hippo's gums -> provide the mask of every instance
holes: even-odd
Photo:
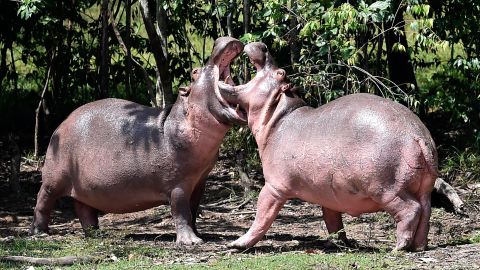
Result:
[[[233,86],[220,83],[220,92],[229,103],[237,104],[247,112],[248,124],[256,139],[265,177],[265,185],[259,194],[255,220],[247,233],[232,243],[231,247],[242,248],[252,247],[263,237],[285,202],[292,198],[298,198],[322,206],[324,220],[329,233],[339,233],[340,240],[347,241],[343,231],[342,212],[357,216],[363,213],[385,210],[393,216],[396,222],[396,250],[421,250],[426,248],[431,209],[430,196],[437,174],[437,155],[434,143],[429,132],[416,115],[400,104],[369,94],[354,94],[343,97],[318,108],[308,107],[296,94],[294,90],[285,80],[285,71],[276,67],[264,43],[249,43],[244,50],[257,69],[257,76],[245,85]]]
[[[73,197],[76,213],[86,233],[91,228],[98,228],[98,211],[109,213],[124,213],[138,211],[170,202],[177,233],[177,244],[194,244],[203,242],[196,234],[195,220],[200,198],[203,192],[206,177],[214,165],[222,139],[233,123],[245,123],[246,119],[220,97],[217,81],[229,78],[229,63],[243,50],[243,44],[234,38],[219,38],[215,42],[212,54],[207,64],[202,68],[193,71],[193,81],[189,86],[180,89],[178,99],[170,109],[161,110],[118,99],[106,99],[87,104],[74,111],[57,129],[53,135],[47,150],[45,164],[42,170],[42,185],[38,194],[31,231],[34,234],[48,231],[49,218],[56,200],[63,196]]]

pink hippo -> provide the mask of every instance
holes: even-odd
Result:
[[[264,236],[287,199],[297,198],[322,206],[324,220],[329,233],[339,233],[340,240],[347,241],[343,230],[342,213],[357,216],[363,213],[386,211],[395,219],[397,240],[395,250],[422,250],[426,249],[431,209],[431,194],[437,174],[437,154],[435,145],[428,130],[416,115],[400,104],[371,94],[356,94],[348,95],[317,108],[308,107],[286,80],[285,71],[275,66],[265,44],[257,42],[245,45],[244,50],[257,69],[257,76],[245,85],[233,86],[220,83],[221,94],[230,104],[237,104],[247,113],[248,124],[256,140],[262,163],[265,183],[259,195],[255,220],[247,233],[232,243],[230,247],[243,248],[253,247]]]
[[[98,212],[115,213],[125,213],[143,210],[163,204],[170,204],[177,231],[177,244],[195,244],[203,242],[196,234],[195,220],[200,199],[204,189],[206,177],[212,168],[217,158],[220,145],[224,136],[233,123],[242,123],[246,120],[232,107],[221,98],[217,84],[220,79],[229,80],[229,64],[242,50],[243,44],[234,38],[224,37],[216,40],[212,54],[208,62],[203,68],[194,70],[192,76],[194,80],[189,86],[180,89],[178,99],[171,108],[162,110],[119,99],[104,99],[87,104],[75,110],[57,129],[53,135],[47,150],[45,164],[42,170],[42,185],[38,194],[31,230],[32,234],[47,232],[51,213],[58,198],[68,196],[73,198],[76,213],[85,232],[98,227]]]

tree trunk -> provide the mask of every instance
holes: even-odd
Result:
[[[108,44],[108,0],[102,0],[101,8],[102,24],[102,31],[101,54],[100,78],[99,98],[104,98],[108,96],[108,69],[109,65]]]
[[[233,32],[232,25],[233,15],[235,7],[235,0],[230,0],[229,7],[229,12],[227,16],[227,32],[229,37],[233,37]],[[245,26],[245,21],[244,24]]]
[[[298,35],[299,33],[297,25],[298,25],[298,21],[296,15],[297,5],[297,1],[291,0],[290,1],[290,8],[292,12],[291,11],[290,18],[290,31],[289,35],[290,53],[290,60],[293,72],[297,72],[296,65],[297,64],[300,57],[300,48],[298,40]]]
[[[13,49],[11,46],[10,49],[11,62],[13,74],[12,78],[14,86],[14,91],[15,89],[14,95],[17,95],[18,93],[18,76],[16,70],[15,61],[13,53]]]
[[[131,82],[131,59],[130,38],[131,16],[131,0],[126,0],[126,7],[125,5],[126,11],[126,34],[125,38],[126,56],[125,84],[126,94],[130,99],[135,98],[136,94],[137,93],[132,93]]]
[[[34,141],[34,156],[37,157],[39,156],[39,125],[40,111],[44,102],[44,99],[46,91],[47,91],[49,82],[52,65],[52,64],[55,54],[54,50],[52,53],[52,61],[50,61],[48,69],[46,76],[44,87],[40,97],[40,100],[35,112],[35,120]]]
[[[1,60],[0,61],[0,85],[7,73],[7,64],[6,60],[7,56],[7,51],[10,47],[11,49],[11,42],[8,40],[6,40],[5,43],[4,43],[0,53]]]
[[[376,76],[380,76],[384,75],[382,73],[383,69],[381,61],[382,59],[383,51],[384,35],[382,34],[380,34],[377,39],[378,39],[377,43],[376,60]],[[383,33],[383,25],[381,25],[380,30],[381,28]]]
[[[174,103],[173,97],[172,86],[171,78],[169,68],[168,43],[168,32],[167,15],[165,10],[163,7],[163,0],[157,0],[156,11],[156,19],[157,21],[156,26],[156,30],[157,34],[160,38],[162,46],[162,50],[166,65],[165,65],[158,69],[158,74],[160,74],[162,82],[162,89],[161,94],[163,97],[163,107],[170,105]]]
[[[9,144],[9,149],[11,160],[10,169],[11,167],[11,173],[9,181],[10,190],[16,194],[19,194],[20,192],[19,178],[20,172],[20,164],[21,166],[20,159],[21,157],[20,150],[15,140],[15,136],[13,134],[9,134],[8,138]]]
[[[157,30],[156,30],[152,20],[147,0],[140,0],[142,17],[144,22],[146,31],[150,42],[150,47],[156,63],[157,83],[157,102],[156,106],[166,105],[173,104],[174,100],[173,101],[172,85],[169,70],[166,37],[167,39],[166,16],[165,11],[158,1],[157,26]],[[164,100],[164,102],[158,103],[160,98]]]
[[[250,29],[250,11],[251,5],[250,0],[243,0],[243,33],[245,34],[249,33]],[[249,71],[249,64],[250,64],[248,60],[244,60],[243,63],[244,83],[246,83],[251,80],[251,75]]]
[[[403,33],[405,33],[405,31],[403,15],[405,8],[404,6],[399,6],[402,2],[398,0],[393,3],[394,10],[398,10],[391,25],[392,29],[387,29],[385,38],[387,49],[388,68],[390,80],[397,84],[401,89],[407,93],[409,93],[412,88],[417,89],[417,84],[413,66],[409,58],[408,49],[408,45],[406,37]],[[405,48],[405,51],[393,50],[393,45],[398,42]],[[399,30],[400,31],[394,31],[393,27]]]

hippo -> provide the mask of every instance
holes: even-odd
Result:
[[[320,205],[328,232],[337,235],[343,241],[347,241],[342,220],[342,212],[356,217],[363,213],[387,211],[396,221],[396,245],[394,250],[422,250],[426,248],[431,210],[431,194],[438,171],[438,159],[435,145],[429,132],[419,118],[403,105],[375,95],[364,93],[347,95],[317,108],[309,107],[296,93],[296,89],[287,81],[285,71],[277,67],[265,44],[255,41],[246,45],[244,50],[257,70],[256,76],[246,84],[234,86],[223,83],[219,84],[221,94],[228,103],[239,106],[246,112],[248,125],[255,138],[261,159],[265,183],[259,194],[255,219],[248,232],[229,245],[235,248],[242,249],[252,247],[263,237],[286,201],[295,198]]]
[[[98,228],[98,212],[111,213],[126,213],[144,210],[159,205],[170,204],[176,228],[176,243],[186,245],[202,243],[202,239],[197,236],[195,221],[200,199],[204,189],[206,177],[213,167],[223,138],[230,127],[235,123],[245,123],[246,119],[221,98],[217,85],[220,79],[232,83],[230,76],[230,63],[243,49],[243,43],[233,38],[223,37],[216,40],[211,56],[205,66],[192,71],[193,80],[189,86],[180,88],[177,100],[170,108],[162,109],[149,107],[125,100],[110,98],[89,103],[78,108],[59,126],[52,136],[48,147],[42,172],[42,184],[38,194],[30,233],[35,234],[48,232],[49,219],[56,200],[64,196],[73,198],[75,211],[86,234],[93,229]]]

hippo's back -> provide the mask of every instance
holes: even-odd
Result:
[[[307,140],[346,144],[350,143],[354,145],[377,144],[382,144],[390,147],[395,146],[396,142],[411,139],[415,140],[422,139],[433,149],[434,143],[428,130],[418,117],[406,107],[396,102],[370,94],[360,93],[345,96],[317,108],[313,109],[306,107],[298,109],[289,115],[282,124],[283,128],[287,130],[297,130],[299,136]],[[292,133],[288,136],[294,136]]]
[[[73,197],[107,212],[123,212],[122,204],[115,204],[116,208],[110,208],[112,200],[118,200],[121,196],[126,203],[133,206],[133,202],[127,202],[125,191],[130,190],[144,195],[146,201],[150,201],[149,197],[158,199],[158,193],[162,187],[157,184],[158,190],[151,189],[155,182],[163,178],[168,178],[172,168],[167,168],[169,157],[163,138],[163,131],[159,122],[162,117],[160,110],[120,99],[105,99],[86,104],[76,109],[58,128],[52,136],[47,152],[42,178],[44,183],[49,183],[65,195]]]

